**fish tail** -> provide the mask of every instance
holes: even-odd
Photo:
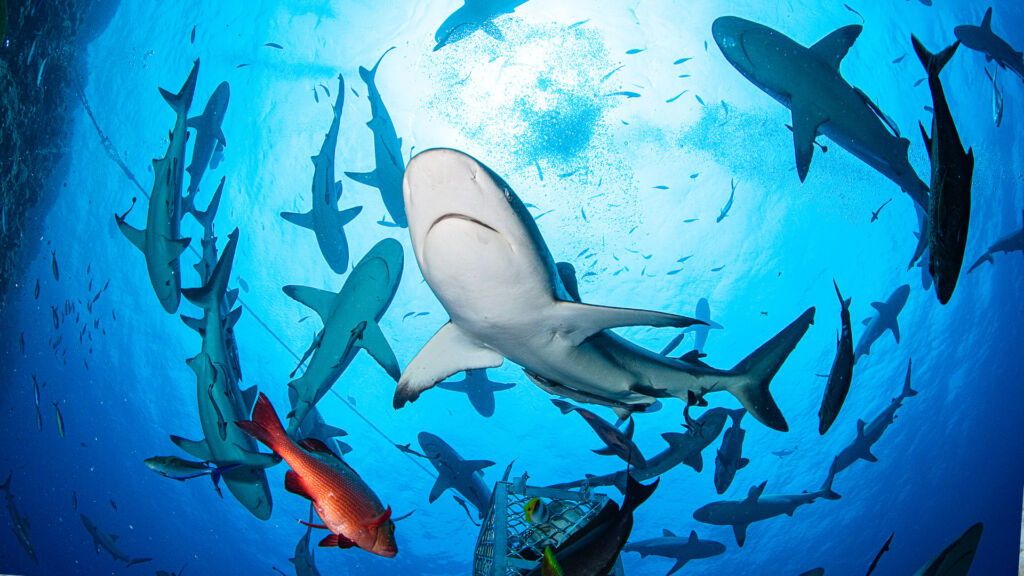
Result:
[[[835,458],[830,468],[829,473],[824,483],[818,493],[822,498],[830,500],[837,500],[841,498],[841,496],[832,490],[832,484],[837,470],[838,462],[838,458]]]
[[[272,405],[264,393],[260,393],[254,408],[251,421],[236,421],[236,425],[248,434],[269,448],[276,453],[290,441]]]
[[[773,429],[781,431],[788,431],[788,424],[770,393],[769,386],[774,376],[813,322],[815,308],[811,307],[789,325],[739,363],[733,370],[737,375],[737,379],[726,387],[741,403],[746,410],[759,421]]]
[[[191,288],[182,290],[182,294],[192,303],[206,310],[214,310],[219,307],[225,294],[226,293],[238,240],[238,229],[236,228],[229,236],[229,240],[215,266],[209,281],[203,286],[199,288]]]
[[[959,40],[938,54],[931,54],[916,37],[912,35],[912,43],[919,59],[930,77],[938,76],[941,71],[952,57],[960,43]]]
[[[160,87],[160,93],[168,104],[180,115],[186,115],[191,105],[195,89],[199,65],[199,59],[197,58],[189,75],[181,89],[176,95]]]
[[[621,508],[623,510],[633,511],[646,501],[654,492],[660,482],[660,478],[647,485],[643,485],[635,479],[629,474],[627,474],[627,482],[626,491]]]
[[[904,384],[903,389],[900,395],[904,398],[915,396],[918,392],[911,388],[911,377],[912,359],[908,361],[908,366]]]
[[[374,82],[376,73],[380,63],[386,54],[396,48],[392,46],[384,52],[375,64],[372,69],[368,70],[364,67],[359,67],[359,74],[362,80],[369,85]]]

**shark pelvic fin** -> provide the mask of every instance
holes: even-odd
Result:
[[[325,324],[330,315],[336,294],[327,291],[309,287],[297,285],[287,285],[282,289],[286,295],[316,312]]]
[[[683,327],[705,323],[693,318],[646,310],[598,306],[571,302],[557,302],[555,306],[556,322],[560,326],[562,335],[568,339],[572,345],[578,345],[600,331],[613,328],[630,326]]]
[[[338,222],[339,226],[344,226],[350,223],[357,215],[361,213],[363,206],[354,206],[356,207],[349,208],[338,213]]]
[[[471,369],[500,367],[504,359],[502,355],[478,342],[449,321],[430,339],[407,366],[398,382],[393,401],[394,408],[399,408],[416,399],[424,391],[431,388],[437,383],[459,372]]]
[[[834,68],[837,69],[851,47],[858,37],[862,30],[862,25],[851,25],[837,29],[820,40],[810,48],[811,52]]]

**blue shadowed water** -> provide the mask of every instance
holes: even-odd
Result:
[[[883,109],[910,141],[910,163],[927,183],[930,163],[916,123],[931,124],[931,94],[909,40],[913,32],[934,52],[952,42],[954,25],[980,24],[986,5],[957,1],[807,2],[528,2],[494,21],[504,41],[479,31],[435,51],[434,32],[459,3],[451,2],[122,2],[109,25],[83,52],[83,93],[114,150],[148,192],[154,180],[151,160],[165,154],[174,115],[156,88],[178,91],[196,57],[201,61],[191,116],[200,113],[219,82],[230,83],[223,158],[200,182],[198,206],[205,206],[221,177],[227,178],[216,226],[220,250],[235,226],[241,233],[230,282],[244,310],[235,329],[243,387],[258,386],[282,416],[288,412],[287,377],[322,325],[315,313],[284,295],[282,286],[293,283],[337,292],[345,281],[326,265],[313,233],[282,220],[278,213],[309,211],[313,163],[331,121],[340,72],[346,89],[335,158],[341,208],[364,207],[345,228],[353,264],[381,239],[394,238],[404,246],[404,277],[380,326],[403,369],[449,316],[420,274],[407,230],[393,227],[378,190],[344,176],[376,166],[368,87],[358,73],[394,45],[379,65],[375,82],[401,143],[402,161],[433,146],[465,150],[504,179],[528,207],[555,259],[574,263],[583,302],[692,315],[699,299],[707,298],[715,323],[704,350],[709,365],[729,369],[812,305],[816,320],[772,381],[771,389],[791,429],[779,433],[746,416],[743,455],[750,460],[721,497],[712,483],[718,438],[704,451],[702,473],[682,465],[664,474],[653,497],[636,512],[631,542],[662,536],[662,529],[724,543],[725,554],[687,564],[679,574],[797,574],[821,566],[830,575],[863,574],[890,533],[896,533],[875,574],[912,574],[977,521],[986,527],[970,574],[1010,574],[1017,563],[1024,468],[1022,371],[1024,255],[1000,254],[968,275],[967,268],[997,239],[1020,228],[1024,201],[1024,83],[977,52],[962,46],[940,76],[961,137],[976,157],[970,230],[957,291],[945,307],[922,284],[921,268],[907,269],[917,230],[912,202],[897,186],[822,135],[803,185],[795,170],[790,112],[743,77],[723,56],[710,33],[714,19],[732,14],[765,24],[807,46],[845,24],[865,24],[839,70]],[[70,106],[68,156],[51,181],[53,204],[40,207],[39,252],[11,289],[3,320],[0,477],[12,471],[10,490],[40,560],[34,565],[10,530],[0,530],[0,572],[18,574],[149,574],[188,565],[184,574],[288,574],[308,502],[284,490],[285,463],[268,469],[274,509],[268,521],[257,520],[226,491],[220,499],[205,477],[178,483],[151,472],[142,461],[158,454],[189,458],[167,436],[200,439],[195,375],[184,362],[200,350],[200,338],[155,299],[142,255],[119,233],[113,217],[139,199],[127,222],[142,228],[147,201],[109,156],[82,106]],[[481,417],[464,394],[434,388],[400,411],[391,408],[395,382],[362,351],[317,406],[328,423],[347,430],[348,462],[398,516],[416,511],[396,526],[399,556],[389,560],[358,550],[316,549],[320,574],[469,575],[478,529],[448,492],[427,503],[436,474],[428,463],[393,446],[416,442],[420,430],[439,435],[466,459],[495,461],[483,474],[489,488],[514,459],[513,477],[528,471],[531,485],[543,486],[621,470],[621,460],[591,453],[602,444],[578,415],[562,415],[511,361],[488,373],[493,381],[518,384],[497,394],[493,417]],[[743,500],[751,487],[767,482],[765,495],[818,490],[834,457],[899,393],[910,358],[914,390],[872,452],[879,462],[858,461],[834,478],[839,495],[750,526],[741,549],[729,527],[697,523],[693,511],[714,500]],[[819,436],[817,414],[841,323],[833,278],[851,303],[855,345],[873,308],[903,283],[912,289],[899,319],[901,342],[886,332],[856,364],[850,394],[829,433]],[[636,443],[648,459],[665,448],[663,432],[681,432],[683,401],[665,398],[661,412],[636,416]],[[1024,46],[1024,3],[995,1],[992,28],[1018,50]],[[125,554],[154,560],[129,568],[94,550],[78,512],[114,535]],[[193,248],[181,258],[181,285],[194,288],[202,228],[188,215],[181,225]],[[679,331],[631,327],[617,332],[650,350],[661,350]],[[626,574],[665,574],[671,560],[622,553]],[[1000,128],[993,121],[993,89],[985,71],[995,74],[1006,104]],[[708,394],[710,406],[740,407],[730,394]],[[38,382],[42,431],[37,431],[32,379]],[[53,401],[59,404],[67,436],[59,438]],[[735,203],[718,223],[733,180]],[[183,298],[178,314],[201,314]],[[694,347],[688,334],[676,354]],[[874,223],[870,214],[892,197]],[[613,421],[610,409],[589,407]]]

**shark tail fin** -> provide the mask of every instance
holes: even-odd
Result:
[[[826,479],[819,491],[820,497],[830,500],[837,500],[841,498],[841,496],[832,490],[832,486],[835,475],[837,471],[838,459],[834,459]]]
[[[375,64],[372,69],[368,70],[364,67],[359,67],[359,75],[368,86],[374,83],[376,73],[380,63],[386,54],[396,48],[392,46],[383,53]]]
[[[741,403],[751,415],[770,428],[781,431],[788,431],[788,425],[769,391],[769,387],[771,380],[813,322],[815,308],[811,307],[789,325],[739,363],[733,370],[736,374],[736,378],[727,388]]]
[[[205,309],[214,309],[219,306],[222,299],[226,292],[238,239],[238,228],[229,234],[229,240],[214,269],[209,281],[202,288],[182,289],[182,294],[192,303]]]
[[[220,182],[212,198],[205,211],[196,210],[193,206],[191,211],[193,215],[205,230],[212,230],[214,221],[222,195],[226,177],[222,177]]]
[[[265,394],[260,393],[253,410],[252,421],[236,421],[235,425],[276,453],[283,443],[290,442],[280,421],[273,407]]]
[[[911,388],[911,377],[912,359],[908,361],[908,366],[904,384],[901,394],[903,398],[914,396],[919,393]]]
[[[126,566],[130,567],[134,565],[143,563],[148,562],[152,560],[152,558],[136,558],[129,560],[129,561]]]
[[[627,471],[627,483],[625,495],[621,508],[623,510],[633,511],[646,501],[654,492],[660,482],[660,478],[645,486],[632,477]]]
[[[952,57],[961,42],[958,41],[937,54],[930,53],[917,38],[916,36],[912,35],[912,42],[916,53],[919,59],[927,71],[929,77],[933,77],[937,76]]]
[[[983,255],[969,268],[968,273],[972,272],[978,267],[982,264],[986,262],[994,264],[994,260],[993,256],[991,252],[987,252]]]
[[[160,87],[160,93],[168,104],[180,115],[186,115],[191,105],[195,89],[199,65],[199,59],[197,58],[187,79],[179,92],[174,94]]]

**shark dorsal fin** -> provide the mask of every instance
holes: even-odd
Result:
[[[288,285],[283,288],[284,293],[295,300],[315,311],[321,318],[325,325],[330,315],[336,294],[331,292],[310,287],[295,285]]]
[[[689,538],[688,543],[693,544],[699,542],[698,536],[695,530],[692,530],[689,536]]]
[[[767,482],[766,481],[759,484],[761,485],[751,487],[748,493],[748,496],[746,500],[751,502],[756,503],[758,499],[763,492]]]
[[[571,263],[565,262],[557,262],[556,267],[560,280],[571,298],[577,302],[581,302],[575,268]]]
[[[246,413],[250,413],[255,403],[257,396],[257,388],[255,385],[245,390],[242,390],[241,393]]]
[[[984,16],[982,21],[981,26],[985,31],[991,32],[992,7],[990,6],[987,10]]]
[[[865,423],[862,419],[858,419],[857,424],[857,438],[862,438],[864,435]]]
[[[862,25],[851,25],[837,29],[820,40],[810,48],[811,52],[837,70],[840,63],[860,34],[862,29]]]
[[[663,537],[668,538],[672,538],[677,536],[671,531],[667,529],[663,529]]]
[[[871,302],[871,306],[880,314],[884,312],[886,305],[885,303],[881,302]]]

